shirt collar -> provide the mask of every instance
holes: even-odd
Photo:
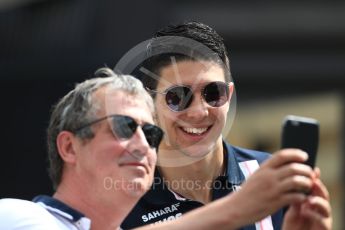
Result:
[[[53,210],[51,211],[58,210],[55,212],[61,214],[61,212],[65,214],[68,214],[69,218],[70,216],[74,222],[79,221],[81,218],[86,217],[83,214],[76,210],[72,208],[60,201],[52,197],[44,195],[38,195],[40,196],[36,196],[33,200],[33,202],[40,203],[38,202],[42,203],[46,206],[53,208]]]
[[[228,144],[223,141],[223,147],[225,159],[227,159],[226,172],[227,175],[226,176],[228,180],[229,183],[236,186],[241,185],[245,180],[245,178],[240,168],[238,160],[236,159],[235,152],[234,148],[229,144]]]

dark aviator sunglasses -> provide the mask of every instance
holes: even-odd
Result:
[[[175,112],[179,112],[184,110],[188,108],[191,104],[194,97],[192,87],[185,85],[175,85],[170,87],[162,92],[156,90],[148,89],[147,90],[152,93],[157,93],[165,95],[165,99],[166,103],[171,110]],[[202,97],[206,102],[209,105],[213,107],[219,107],[223,105],[228,101],[229,97],[229,83],[217,81],[211,82],[207,84],[201,89],[201,93]]]
[[[135,133],[138,126],[140,126],[133,118],[128,116],[114,114],[116,115],[111,115],[100,118],[93,121],[75,130],[74,132],[77,132],[87,127],[104,120],[110,118],[111,120],[110,124],[113,135],[118,139],[127,140],[131,138]],[[163,137],[164,133],[161,128],[153,124],[145,123],[141,127],[148,143],[151,147],[157,149]]]

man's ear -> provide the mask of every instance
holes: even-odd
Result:
[[[73,164],[76,160],[77,155],[76,157],[77,141],[78,141],[74,134],[68,131],[63,131],[58,134],[56,142],[58,150],[59,153],[64,162]]]
[[[229,100],[228,98],[230,104],[230,101],[232,97],[234,90],[234,84],[235,83],[231,82],[229,84]]]

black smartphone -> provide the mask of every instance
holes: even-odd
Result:
[[[309,156],[308,160],[305,163],[313,168],[314,168],[316,160],[317,153],[319,140],[319,123],[316,119],[304,117],[290,115],[285,118],[283,122],[282,139],[282,148],[297,148],[302,150],[306,152]]]

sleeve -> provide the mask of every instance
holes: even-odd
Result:
[[[55,219],[47,210],[32,202],[23,200],[15,199],[0,199],[0,229],[3,230],[54,230],[58,230]]]

